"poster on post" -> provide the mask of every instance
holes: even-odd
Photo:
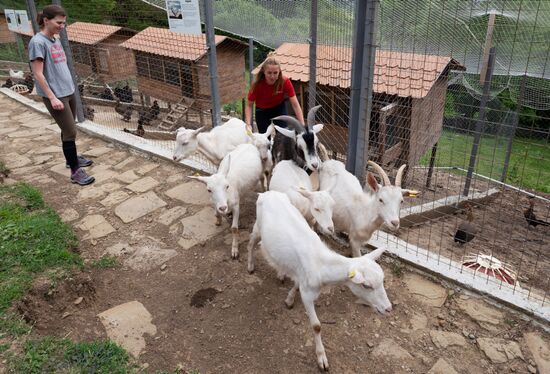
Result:
[[[10,9],[5,9],[4,12],[9,30],[12,31],[18,31],[17,21],[16,20],[15,11]]]
[[[17,26],[19,31],[27,34],[32,33],[32,28],[28,18],[26,10],[15,10],[15,17],[17,22]]]
[[[202,34],[201,27],[199,0],[166,0],[166,6],[170,31],[177,32],[177,33],[198,35]]]

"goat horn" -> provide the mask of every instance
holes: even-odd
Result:
[[[384,170],[377,164],[374,162],[369,160],[368,163],[369,164],[377,171],[379,175],[383,180],[384,185],[387,186],[391,186],[391,184],[388,176]]]
[[[402,178],[405,167],[406,169],[406,164],[403,164],[398,170],[396,175],[395,182],[395,186],[397,187],[401,187]]]
[[[307,118],[306,126],[309,128],[313,128],[311,127],[315,125],[315,115],[317,111],[321,108],[321,105],[318,105],[313,107],[308,111]]]
[[[280,120],[284,121],[292,127],[298,132],[304,132],[306,131],[303,125],[295,118],[291,116],[287,115],[283,115],[270,119],[273,120]]]

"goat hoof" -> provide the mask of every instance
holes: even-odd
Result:
[[[289,309],[293,309],[294,303],[295,302],[290,302],[286,300],[285,299],[285,304],[288,310]]]
[[[239,252],[237,251],[232,251],[231,255],[232,259],[236,260],[236,258],[237,260],[239,256]]]
[[[249,274],[253,274],[255,270],[254,267],[248,267],[248,269],[247,269]]]
[[[318,355],[317,362],[318,360],[318,365],[321,371],[328,371],[329,369],[328,361],[326,356],[327,355],[323,354],[319,356]]]

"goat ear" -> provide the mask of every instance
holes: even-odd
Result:
[[[208,177],[200,176],[187,176],[187,178],[194,179],[204,183],[207,183],[207,179],[206,178]]]
[[[205,129],[205,127],[203,126],[197,129],[193,132],[193,136],[196,136],[197,135]]]
[[[367,257],[374,261],[375,261],[384,253],[386,249],[385,247],[381,247],[365,255]]]
[[[303,187],[300,187],[294,186],[294,189],[299,193],[306,198],[310,198],[311,194],[311,191],[308,190]]]
[[[275,126],[272,122],[267,129],[265,135],[268,137],[274,135],[275,130],[274,127]]]
[[[352,270],[348,272],[348,277],[353,283],[358,284],[363,284],[365,281],[365,279],[362,273],[357,270]]]
[[[324,127],[324,125],[322,124],[317,124],[312,127],[312,132],[316,134],[317,133],[321,131]]]
[[[227,162],[223,162],[226,160],[225,159],[223,160],[222,161],[218,170],[218,174],[222,174],[227,177],[228,174],[231,166],[231,155],[229,154],[225,157],[227,157]],[[222,165],[223,163],[224,168],[222,170]]]
[[[287,137],[294,139],[296,138],[296,134],[295,130],[291,130],[274,125],[275,128],[278,132]]]
[[[373,192],[377,192],[379,188],[379,186],[376,180],[376,179],[372,173],[368,173],[367,176],[367,184],[371,189]]]
[[[420,191],[415,190],[403,189],[402,190],[402,196],[405,197],[409,197],[414,198],[419,196],[420,195]]]

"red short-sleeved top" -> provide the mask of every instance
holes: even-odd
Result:
[[[262,108],[262,109],[275,107],[283,102],[286,97],[292,97],[296,96],[295,91],[290,80],[284,76],[282,90],[274,94],[274,86],[266,83],[265,79],[262,79],[256,86],[254,90],[250,90],[248,94],[248,100],[255,103],[257,108]]]

